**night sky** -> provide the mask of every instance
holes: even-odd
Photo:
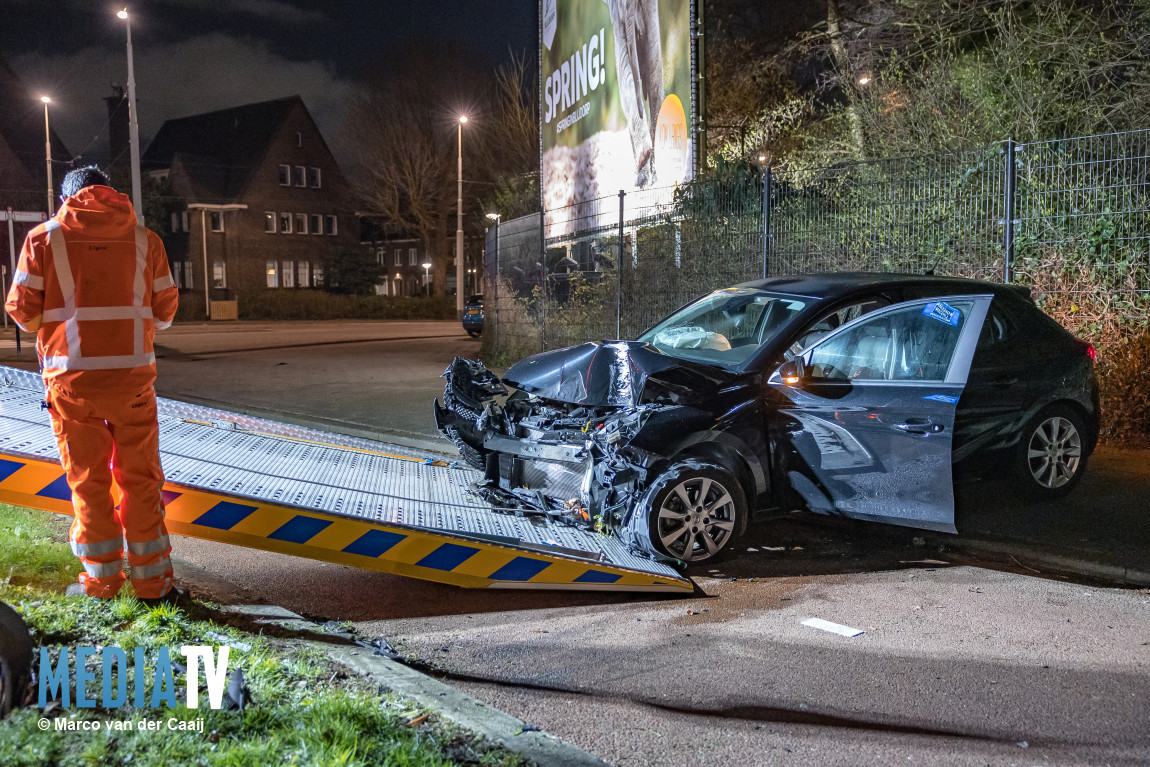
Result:
[[[511,50],[536,53],[538,0],[462,0],[447,2],[376,0],[139,0],[130,4],[141,143],[145,146],[165,120],[299,93],[339,157],[338,136],[348,98],[362,78],[386,76],[388,64],[413,44],[438,49],[463,47],[493,68]],[[104,0],[0,0],[0,54],[22,79],[31,96],[50,95],[52,124],[72,154],[97,162],[107,157],[106,111],[102,98],[111,94],[111,83],[127,84],[125,24],[114,13],[125,5]]]

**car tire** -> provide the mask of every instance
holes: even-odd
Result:
[[[1087,432],[1081,415],[1065,405],[1054,405],[1044,409],[1028,422],[1023,431],[1016,453],[1015,470],[1024,494],[1036,499],[1055,499],[1066,495],[1076,486],[1085,471],[1087,460]]]
[[[475,338],[481,336],[481,331],[472,329],[466,329],[466,331],[470,337]]]
[[[676,561],[689,565],[715,561],[728,554],[747,528],[748,510],[745,493],[736,476],[723,467],[698,460],[688,459],[673,464],[650,484],[638,503],[632,517],[628,536],[632,543],[658,559]]]

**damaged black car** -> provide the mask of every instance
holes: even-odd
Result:
[[[493,505],[513,513],[542,515],[620,536],[632,549],[657,559],[692,564],[712,560],[730,550],[756,511],[795,509],[955,533],[953,479],[1013,471],[1026,493],[1052,498],[1070,491],[1081,477],[1097,437],[1098,401],[1092,346],[1075,338],[1036,307],[1025,288],[955,278],[861,273],[772,278],[716,291],[688,304],[632,341],[600,341],[542,353],[515,363],[501,379],[476,361],[456,358],[445,372],[444,402],[434,404],[437,427],[457,445],[465,462],[485,473],[475,489]]]

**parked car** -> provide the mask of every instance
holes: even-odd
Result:
[[[457,358],[445,373],[444,405],[434,404],[438,427],[486,477],[479,489],[492,503],[618,532],[632,548],[659,559],[691,563],[708,561],[730,549],[755,510],[805,508],[815,512],[947,532],[955,531],[953,477],[1014,474],[1018,486],[1033,495],[1056,498],[1079,482],[1096,441],[1099,409],[1093,346],[1074,337],[1035,306],[1026,288],[946,277],[856,273],[771,278],[712,292],[686,305],[632,341],[600,341],[538,354],[518,362],[500,379],[479,363]]]
[[[463,329],[472,337],[477,337],[482,334],[484,321],[483,308],[483,294],[475,294],[466,298],[463,309],[462,322]]]

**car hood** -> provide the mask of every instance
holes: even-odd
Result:
[[[707,399],[734,377],[722,369],[669,356],[647,343],[632,341],[597,341],[535,355],[510,366],[502,380],[513,387],[546,399],[592,407],[613,406],[627,408],[650,402],[664,402],[672,404],[689,404]]]

